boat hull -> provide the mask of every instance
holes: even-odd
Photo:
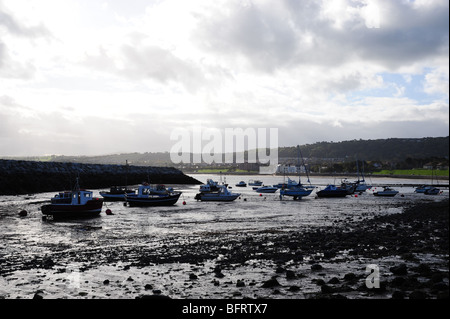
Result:
[[[225,195],[221,195],[209,193],[205,193],[207,194],[198,194],[196,195],[196,199],[202,201],[213,201],[228,202],[233,201],[239,197],[241,195],[239,194]]]
[[[100,194],[106,202],[107,201],[125,201],[125,194],[110,194],[102,192],[100,192]]]
[[[80,218],[93,217],[98,216],[101,212],[103,204],[103,199],[94,199],[87,202],[83,205],[61,204],[50,204],[42,206],[41,209],[42,214],[49,216],[53,216],[53,218]]]
[[[325,198],[345,197],[349,194],[348,193],[347,190],[326,191],[323,190],[321,191],[319,191],[316,193],[318,197]]]
[[[274,187],[272,188],[258,188],[257,187],[256,192],[261,193],[274,193],[279,189]]]
[[[161,206],[170,206],[176,204],[181,194],[182,193],[177,193],[177,194],[161,196],[156,195],[154,196],[151,195],[147,197],[127,196],[126,200],[127,202],[130,207],[138,207]]]
[[[295,199],[300,199],[303,197],[311,195],[312,189],[307,190],[305,189],[301,190],[287,189],[288,190],[284,190],[280,191],[280,195],[283,196],[290,196],[294,198]]]
[[[393,197],[397,195],[399,193],[397,192],[373,192],[374,196],[385,197]]]

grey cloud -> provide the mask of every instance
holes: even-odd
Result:
[[[9,33],[20,36],[27,37],[36,37],[47,36],[51,34],[46,27],[42,25],[34,26],[27,26],[20,22],[10,13],[8,11],[5,7],[4,8],[0,2],[0,27],[4,27]]]
[[[100,46],[98,55],[90,55],[86,54],[83,63],[89,67],[93,67],[104,72],[113,73],[120,76],[135,80],[144,80],[149,79],[157,81],[161,83],[175,82],[181,84],[191,91],[195,91],[202,86],[206,82],[199,65],[192,61],[184,60],[176,56],[168,50],[152,45],[141,45],[140,43],[132,46],[127,44],[121,46],[118,58],[124,61],[119,67],[112,55]]]
[[[50,36],[50,32],[42,25],[29,27],[18,21],[13,15],[9,13],[5,7],[4,8],[0,2],[0,35],[4,32],[8,34],[29,40],[31,40],[37,37],[43,37]],[[13,78],[28,79],[34,74],[35,68],[29,61],[17,61],[10,52],[12,51],[5,42],[0,39],[0,77],[7,78]]]
[[[247,7],[235,6],[228,14],[218,11],[209,17],[199,17],[199,22],[197,44],[217,54],[233,58],[242,57],[254,68],[268,72],[281,68],[289,68],[308,64],[335,67],[354,60],[373,61],[385,67],[394,68],[410,64],[418,59],[424,59],[448,52],[448,2],[424,9],[414,8],[412,3],[385,0],[381,2],[381,28],[368,28],[363,18],[357,15],[344,22],[341,29],[334,28],[332,21],[320,17],[321,6],[316,3],[293,1],[282,1],[283,8],[272,12],[270,7],[264,7],[255,5]],[[304,36],[311,36],[309,43],[304,41]],[[281,7],[281,1],[276,3]]]

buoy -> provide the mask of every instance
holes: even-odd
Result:
[[[109,209],[108,209],[104,212],[108,215],[113,215],[112,211]]]
[[[358,195],[356,194],[353,196],[358,197]]]
[[[26,210],[22,210],[19,212],[19,216],[27,216],[27,211]]]
[[[181,204],[186,205],[186,201],[182,201],[184,202]]]
[[[262,194],[259,194],[259,196],[262,196]]]

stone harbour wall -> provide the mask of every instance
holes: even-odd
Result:
[[[170,167],[137,166],[115,165],[89,164],[54,162],[43,162],[8,160],[0,160],[0,195],[13,195],[54,191],[71,190],[74,186],[78,177],[80,187],[86,189],[107,188],[113,186],[126,185],[135,185],[144,182],[148,182],[152,184],[201,184],[200,182],[177,169]]]

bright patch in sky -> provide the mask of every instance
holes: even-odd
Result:
[[[174,128],[200,126],[207,128],[279,128],[279,146],[288,146],[325,141],[403,137],[447,136],[449,129],[449,14],[449,2],[444,0],[410,1],[369,0],[274,1],[228,0],[217,1],[197,0],[120,1],[61,0],[0,0],[0,156],[40,155],[45,154],[90,155],[123,152],[169,151],[173,143],[169,137]]]

